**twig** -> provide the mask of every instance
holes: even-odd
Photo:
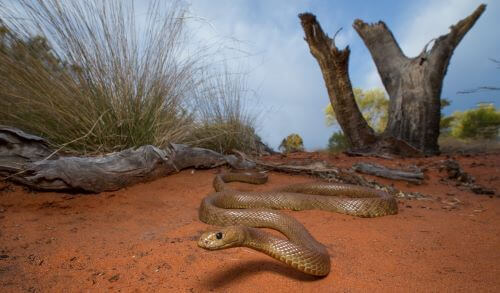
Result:
[[[466,94],[473,93],[485,90],[496,91],[500,90],[500,87],[488,86],[482,86],[475,89],[471,89],[467,90],[458,91],[457,94]]]
[[[335,33],[332,39],[335,44],[335,39],[337,35],[343,28],[344,27],[340,27]]]
[[[40,161],[44,161],[50,159],[50,158],[61,150],[68,145],[84,138],[88,137],[93,131],[97,124],[102,118],[109,110],[109,109],[105,111],[99,116],[99,117],[88,132],[84,135],[73,140],[63,144],[63,145],[53,152],[50,155]]]

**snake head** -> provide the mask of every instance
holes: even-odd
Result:
[[[211,231],[206,232],[201,235],[198,241],[198,246],[205,249],[210,250],[216,250],[229,248],[234,247],[241,246],[245,240],[246,234],[246,229],[242,226],[230,226],[226,227],[223,227],[217,230]]]

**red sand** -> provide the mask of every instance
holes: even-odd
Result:
[[[257,292],[389,292],[393,291],[432,292],[500,292],[500,199],[472,193],[438,182],[445,174],[432,169],[425,173],[429,177],[423,185],[417,186],[394,181],[396,187],[409,191],[418,191],[432,196],[432,200],[399,200],[399,215],[368,219],[364,219],[320,211],[290,212],[309,229],[316,238],[327,246],[331,255],[332,271],[326,278],[318,279],[295,271],[265,255],[245,248],[208,252],[197,247],[197,237],[209,227],[197,220],[197,209],[202,198],[212,191],[211,182],[217,170],[198,171],[186,170],[171,176],[118,191],[93,195],[30,192],[20,187],[0,182],[0,292],[114,291],[119,292]],[[479,182],[500,192],[500,154],[457,158],[465,170],[477,178]],[[291,159],[316,158],[327,159],[336,166],[350,166],[356,161],[374,161],[390,166],[431,163],[444,158],[389,160],[361,158],[331,157],[315,153],[293,155]],[[264,190],[286,184],[316,180],[309,177],[270,173],[270,183],[262,186],[251,186],[234,182],[233,187],[245,190]],[[460,202],[455,208],[450,208],[452,202]],[[378,180],[386,184],[390,180]]]

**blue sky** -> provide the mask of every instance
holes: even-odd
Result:
[[[410,57],[417,55],[430,40],[448,32],[450,26],[468,15],[481,3],[487,3],[487,10],[465,37],[454,53],[444,81],[442,97],[452,99],[452,105],[445,109],[446,114],[472,107],[479,102],[492,102],[500,107],[500,91],[461,95],[456,92],[484,85],[500,86],[500,70],[488,58],[500,59],[500,2],[468,0],[363,1],[359,0],[352,1],[244,0],[190,0],[190,14],[199,20],[196,28],[197,36],[211,42],[222,41],[242,58],[234,60],[239,67],[248,70],[248,86],[256,95],[249,95],[249,103],[261,117],[258,130],[265,142],[276,148],[284,137],[291,133],[298,133],[303,137],[306,148],[310,150],[326,147],[329,136],[336,129],[325,126],[323,110],[329,101],[322,77],[316,61],[309,52],[307,44],[303,39],[303,32],[297,15],[302,12],[313,12],[325,31],[332,36],[340,27],[344,28],[336,38],[337,47],[342,48],[348,44],[351,49],[349,72],[353,86],[365,89],[383,87],[368,51],[351,25],[357,17],[367,22],[384,21],[392,31],[406,55]]]
[[[266,143],[276,149],[284,137],[292,133],[300,134],[308,151],[325,148],[329,138],[336,128],[325,124],[324,108],[330,103],[318,64],[310,53],[297,14],[304,12],[314,13],[326,33],[332,36],[339,28],[343,28],[336,38],[337,47],[342,48],[349,44],[351,50],[349,72],[353,86],[365,89],[383,87],[368,50],[352,27],[353,21],[358,18],[366,22],[375,22],[382,20],[388,25],[405,54],[410,57],[417,55],[430,40],[449,32],[449,27],[470,14],[482,3],[488,4],[486,10],[456,49],[444,80],[442,97],[452,100],[452,105],[444,109],[445,114],[468,109],[480,102],[491,102],[500,108],[500,91],[485,91],[472,94],[457,94],[458,91],[484,86],[500,86],[500,69],[487,58],[500,59],[500,0],[416,0],[410,1],[388,0],[371,1],[353,0],[319,0],[313,1],[283,0],[182,0],[189,4],[190,41],[204,45],[210,44],[224,54],[221,59],[227,59],[234,71],[248,73],[247,86],[251,94],[247,95],[249,110],[259,116],[258,132]],[[147,17],[143,10],[150,1],[136,0],[139,18]],[[18,2],[12,0],[0,0],[0,4],[11,5]]]

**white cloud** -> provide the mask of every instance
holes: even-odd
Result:
[[[249,87],[257,90],[260,97],[259,106],[265,110],[267,115],[263,115],[262,127],[260,133],[265,141],[276,148],[284,137],[292,133],[299,133],[303,138],[307,148],[325,147],[332,129],[325,126],[323,110],[328,102],[328,97],[320,71],[316,61],[309,52],[307,44],[303,39],[303,34],[297,14],[309,10],[307,4],[300,2],[292,2],[284,1],[250,2],[228,1],[214,5],[206,1],[192,1],[192,14],[201,15],[212,23],[216,30],[203,31],[204,36],[209,39],[223,36],[236,38],[241,41],[242,49],[257,54],[246,59],[252,70],[249,79]],[[337,36],[336,41],[339,47],[346,46],[354,35],[351,30],[343,31]]]
[[[248,64],[251,70],[248,86],[257,91],[260,98],[260,106],[265,112],[261,132],[263,139],[276,148],[282,138],[293,132],[300,133],[308,149],[324,147],[333,129],[325,126],[323,110],[328,102],[328,97],[318,64],[309,52],[297,14],[304,11],[316,10],[321,25],[328,34],[333,35],[338,28],[345,27],[336,38],[337,47],[342,48],[348,44],[352,45],[350,72],[353,85],[365,88],[383,87],[375,67],[368,52],[354,30],[349,25],[353,20],[352,16],[362,17],[349,9],[356,9],[354,4],[333,5],[328,2],[316,3],[300,1],[277,0],[273,1],[246,1],[228,0],[215,2],[210,1],[192,0],[192,13],[208,20],[216,30],[207,25],[201,27],[201,32],[208,40],[240,40],[236,42],[229,42],[241,50],[254,54],[241,60]],[[411,56],[418,54],[429,40],[448,32],[450,26],[471,13],[480,2],[476,0],[444,0],[440,1],[423,0],[410,2],[399,11],[391,12],[389,6],[381,12],[386,14],[373,14],[374,18],[385,20],[392,19],[390,28],[406,55]],[[484,36],[492,31],[483,27],[480,34],[473,32],[477,41],[473,44],[461,44],[452,60],[450,70],[456,63],[461,65],[476,61],[464,61],[464,50],[470,53],[476,50],[487,50],[492,53],[498,46],[492,44],[495,38]],[[491,3],[481,21],[489,12],[492,20],[496,4]],[[445,79],[445,87],[453,81],[459,80],[459,76]],[[401,17],[393,18],[392,13],[399,13]],[[496,56],[478,56],[484,59]],[[449,71],[448,75],[458,74]],[[464,73],[460,72],[462,80]]]
[[[419,54],[427,43],[433,39],[445,34],[449,33],[449,27],[470,14],[482,2],[474,0],[444,0],[440,1],[429,1],[426,3],[419,3],[418,7],[411,7],[412,13],[417,12],[407,24],[403,24],[398,30],[400,36],[401,35],[400,45],[404,53],[409,57],[413,57]]]

